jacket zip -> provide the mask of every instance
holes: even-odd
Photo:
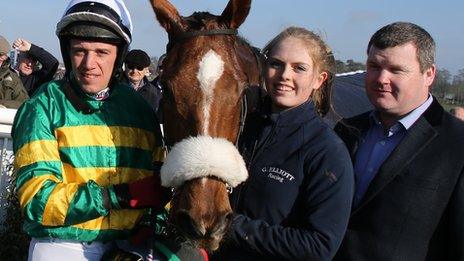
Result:
[[[261,148],[257,148],[259,139],[256,139],[254,143],[250,159],[248,164],[247,165],[247,169],[250,174],[251,167],[260,154],[262,153],[267,146],[269,142],[275,134],[276,130],[277,123],[273,124],[273,125],[269,135],[260,147]],[[248,185],[246,182],[237,192],[237,200],[235,200],[233,209],[237,210],[237,207],[242,205],[243,199],[240,197],[242,193],[243,190],[244,194],[247,191]]]

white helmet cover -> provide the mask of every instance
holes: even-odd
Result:
[[[94,22],[102,24],[111,28],[125,40],[127,44],[131,44],[131,37],[133,28],[130,14],[122,0],[96,0],[92,1],[84,0],[72,0],[66,8],[61,20],[57,23],[56,32],[57,36],[59,36],[61,31],[69,25],[75,22]],[[88,10],[84,9],[73,10],[73,7],[82,3],[87,3],[88,7],[99,5],[104,5],[110,8],[106,14],[95,13],[90,7]]]

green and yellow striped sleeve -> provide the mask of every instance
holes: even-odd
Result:
[[[91,181],[85,183],[75,182],[68,182],[63,174],[64,168],[60,154],[58,142],[52,130],[52,120],[49,115],[50,111],[43,110],[39,102],[31,103],[27,102],[18,110],[13,128],[13,144],[15,155],[15,165],[17,176],[16,187],[21,207],[25,215],[26,220],[46,226],[62,226],[94,219],[108,214],[108,210],[104,208],[101,191],[102,187],[95,182]]]

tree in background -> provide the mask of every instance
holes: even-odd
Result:
[[[338,73],[355,72],[353,71],[365,70],[365,64],[358,62],[353,61],[355,60],[350,59],[345,62],[338,60],[336,60],[336,72]]]
[[[157,75],[156,72],[158,61],[158,57],[155,56],[150,58],[151,62],[149,68],[150,76],[149,74],[148,78],[151,82]]]
[[[435,80],[431,92],[438,98],[443,100],[444,104],[463,105],[464,103],[464,69],[460,69],[456,75],[452,75],[447,69],[437,69]]]
[[[464,102],[464,69],[460,69],[456,75],[454,75],[453,79],[452,90],[453,92],[456,96],[456,100],[457,104],[463,104]]]
[[[464,69],[460,69],[456,75],[454,75],[453,80],[453,85],[462,85],[460,86],[464,85]]]
[[[451,85],[451,80],[452,76],[450,72],[446,69],[437,69],[436,74],[436,75],[432,88],[432,93],[437,97],[441,98],[445,98],[447,93],[449,92]]]

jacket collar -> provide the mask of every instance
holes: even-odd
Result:
[[[379,169],[378,173],[369,186],[363,199],[356,209],[354,209],[352,214],[354,214],[376,196],[389,183],[404,170],[429,143],[438,136],[437,130],[434,127],[441,123],[443,116],[444,109],[435,98],[430,106],[411,127],[408,131],[408,134],[393,151]],[[368,114],[364,114],[364,120],[368,122]],[[363,123],[362,119],[358,118],[358,123]],[[368,129],[364,129],[360,132],[363,132]],[[369,126],[367,123],[364,128]]]
[[[314,109],[314,103],[310,100],[309,100],[302,104],[296,107],[282,111],[274,114],[271,110],[271,106],[272,102],[268,96],[265,101],[265,112],[263,113],[263,117],[268,120],[272,124],[278,126],[285,126],[299,124],[309,121],[318,116],[317,115]]]
[[[64,88],[64,92],[66,96],[71,102],[77,110],[82,112],[88,114],[98,111],[104,102],[104,100],[100,101],[96,100],[85,93],[82,90],[78,85],[73,75],[72,74],[64,79],[65,83],[63,87]],[[114,81],[110,88],[108,98],[105,99],[108,100],[118,92],[119,88],[119,84]]]
[[[342,120],[340,124],[344,125],[350,129],[352,135],[358,138],[360,138],[362,134],[370,127],[371,121],[370,115],[375,111],[369,111],[364,113],[363,113],[354,117]],[[423,117],[431,126],[435,126],[441,123],[444,109],[439,103],[437,99],[434,96],[432,103],[427,109],[419,118]]]

